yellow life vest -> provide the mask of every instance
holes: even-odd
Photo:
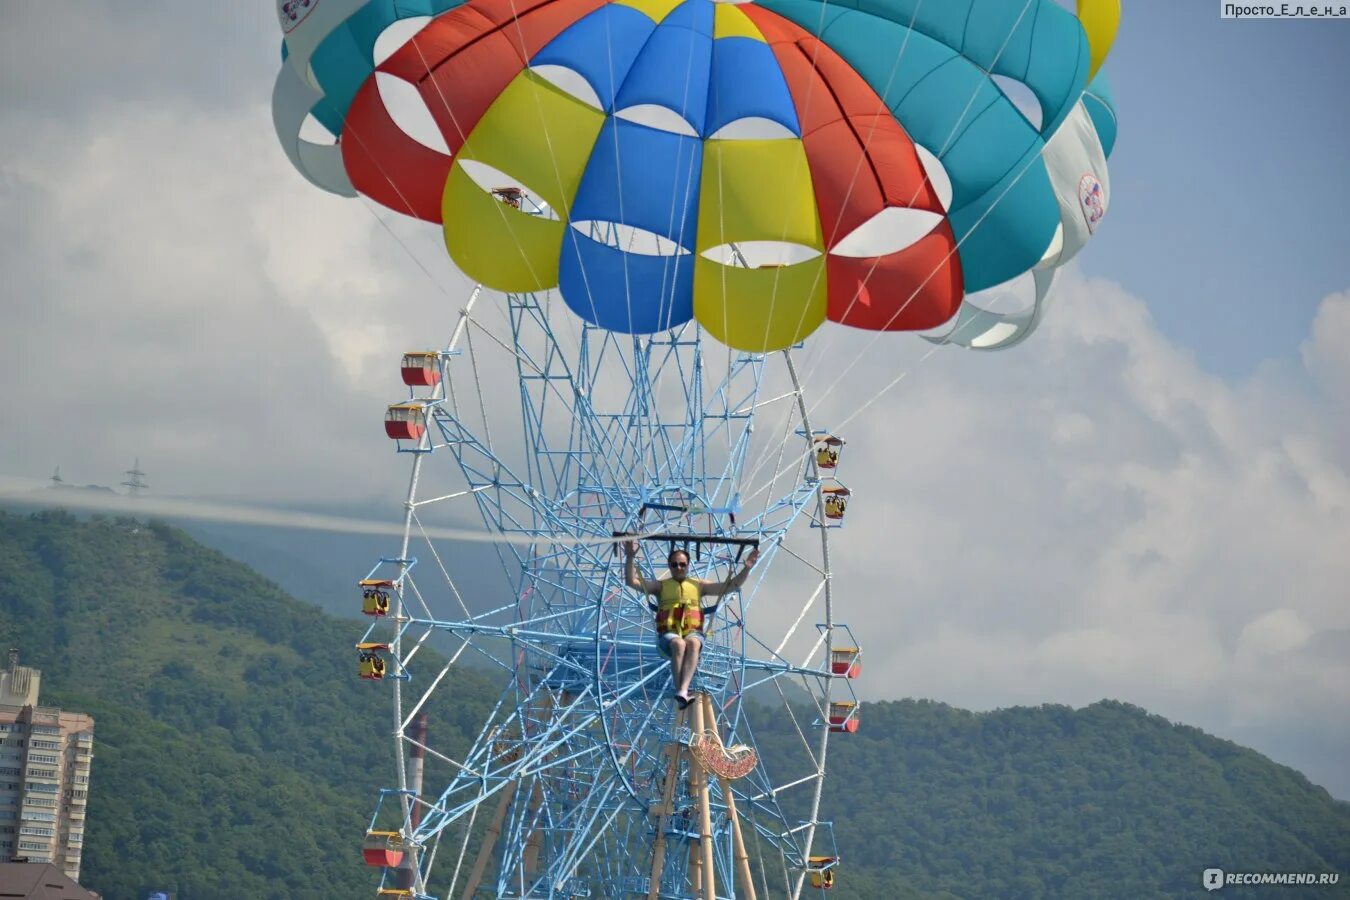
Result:
[[[703,618],[701,606],[701,584],[690,578],[686,578],[682,581],[670,579],[661,581],[661,592],[656,617],[656,629],[658,633],[674,632],[682,637],[694,632],[702,632]]]

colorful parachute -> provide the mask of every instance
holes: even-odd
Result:
[[[677,0],[278,0],[286,55],[273,97],[274,121],[288,155],[309,180],[334,193],[365,195],[398,212],[441,224],[450,256],[466,274],[502,292],[557,289],[576,314],[609,330],[648,334],[696,319],[711,334],[737,349],[763,351],[790,346],[830,320],[872,330],[946,330],[929,338],[985,349],[1018,343],[1036,326],[1053,272],[1084,245],[1110,201],[1105,161],[1115,137],[1114,112],[1098,68],[1110,47],[1119,14],[1118,0],[1078,0],[1077,16],[1052,0],[767,0],[741,3]],[[1035,299],[1026,309],[1000,313],[988,299],[1020,278],[1034,281]],[[328,145],[302,140],[300,127],[310,115],[338,138]]]

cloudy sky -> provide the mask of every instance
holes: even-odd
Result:
[[[849,424],[845,479],[859,495],[834,554],[843,617],[868,634],[865,697],[923,696],[971,708],[1117,698],[1257,748],[1350,798],[1350,396],[1350,263],[1346,255],[1350,182],[1342,167],[1350,131],[1340,86],[1350,81],[1350,22],[1220,21],[1217,1],[1130,2],[1110,68],[1123,126],[1112,162],[1112,208],[1095,241],[1060,285],[1051,317],[1034,340],[1008,354],[974,355],[898,337],[880,346],[839,331],[824,346],[861,363],[819,409],[836,421],[856,410],[861,396],[903,371],[906,378]],[[158,493],[325,511],[395,510],[407,477],[379,430],[382,406],[399,395],[394,366],[401,349],[442,343],[470,285],[435,251],[439,236],[389,221],[361,202],[322,195],[290,169],[272,133],[268,103],[280,45],[271,4],[43,3],[12,0],[0,6],[0,314],[0,478],[11,487],[38,484],[58,463],[70,481],[114,483],[138,456]]]

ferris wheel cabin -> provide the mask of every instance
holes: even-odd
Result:
[[[823,497],[824,516],[830,523],[835,525],[842,524],[851,494],[848,488],[839,485],[822,488],[821,492]]]
[[[368,680],[378,680],[384,678],[386,671],[386,663],[380,653],[389,650],[389,645],[384,643],[359,643],[356,647],[359,653],[358,658],[358,674],[361,679]]]
[[[825,856],[811,856],[808,861],[807,871],[809,872],[812,887],[819,889],[829,889],[833,887],[835,882],[835,870],[839,860],[835,857]]]
[[[435,386],[441,382],[441,374],[439,362],[441,354],[431,351],[409,351],[403,355],[401,363],[401,374],[404,384],[414,387],[425,386]]]
[[[366,864],[375,867],[397,867],[403,860],[405,854],[401,834],[395,831],[368,831],[362,846],[363,857]]]
[[[419,403],[402,403],[389,406],[385,416],[385,430],[388,438],[398,440],[419,440],[426,431],[426,415],[424,406]]]
[[[837,468],[842,448],[846,442],[840,438],[826,434],[817,436],[813,441],[816,465],[819,470],[831,471]]]
[[[362,589],[362,611],[364,615],[373,616],[384,616],[388,615],[390,603],[390,590],[394,589],[394,584],[391,580],[383,579],[363,579],[358,583]]]
[[[860,647],[834,647],[831,652],[831,671],[834,675],[852,679],[859,677],[861,670]]]
[[[856,701],[831,701],[829,711],[829,723],[830,731],[840,733],[856,733],[859,727],[858,705]]]

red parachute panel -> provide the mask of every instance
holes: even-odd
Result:
[[[741,7],[766,37],[783,71],[799,117],[826,247],[831,248],[888,206],[945,214],[909,137],[867,82],[830,48],[793,23],[766,9],[748,5]],[[832,321],[872,330],[921,330],[937,326],[955,314],[964,291],[954,234],[945,218],[924,238],[894,253],[869,259],[827,255],[829,293],[827,315]]]
[[[378,68],[382,71],[416,85],[452,154],[458,151],[492,102],[526,65],[526,60],[573,22],[600,6],[604,0],[540,0],[532,5],[512,4],[511,0],[473,0],[436,18]],[[403,132],[389,116],[372,75],[358,91],[344,123],[342,150],[347,172],[357,190],[389,208],[433,222],[440,222],[442,194],[452,158],[426,147]]]

